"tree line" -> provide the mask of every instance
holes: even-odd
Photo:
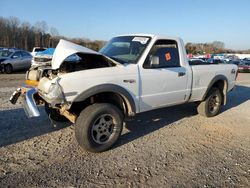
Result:
[[[250,53],[250,49],[246,50],[238,50],[226,49],[224,43],[220,41],[215,41],[211,43],[190,43],[190,42],[185,45],[187,52],[187,53],[192,54],[212,54],[229,53],[237,53],[241,54],[245,53],[249,54]]]
[[[32,25],[28,22],[21,22],[17,17],[13,17],[5,18],[0,16],[0,47],[8,47],[6,48],[14,47],[27,50],[27,51],[31,51],[35,47],[56,47],[60,39],[65,39],[71,41],[75,43],[92,49],[98,51],[105,43],[105,41],[97,40],[92,41],[88,39],[84,38],[67,38],[63,36],[60,36],[58,30],[54,27],[49,27],[45,21],[39,21]],[[248,50],[236,50],[226,49],[224,43],[220,41],[215,41],[211,43],[187,43],[186,46],[187,53],[196,54],[202,54],[207,53],[205,54],[224,53],[250,53],[250,49]]]
[[[16,17],[10,17],[8,18],[0,17],[0,47],[12,48],[13,47],[23,49],[30,51],[35,47],[56,47],[60,39],[65,39],[73,42],[77,44],[85,46],[94,50],[99,50],[105,43],[105,41],[98,40],[92,41],[88,39],[78,38],[67,38],[63,36],[60,36],[58,30],[54,27],[49,27],[45,21],[39,21],[32,25],[28,22],[22,22]]]

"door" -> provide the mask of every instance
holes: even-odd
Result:
[[[140,111],[146,111],[157,108],[171,105],[176,104],[184,103],[187,91],[187,86],[188,76],[187,71],[185,67],[181,67],[177,42],[173,40],[160,40],[156,41],[144,63],[143,66],[140,70],[141,85],[140,92]],[[154,58],[155,62],[152,62]]]
[[[20,51],[15,52],[12,56],[11,63],[13,67],[14,70],[17,70],[22,69],[22,55]]]
[[[21,52],[23,57],[22,64],[22,69],[26,70],[30,68],[31,64],[32,56],[27,52],[23,51]]]

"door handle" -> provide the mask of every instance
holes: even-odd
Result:
[[[185,72],[178,72],[178,77],[184,76],[185,74]]]

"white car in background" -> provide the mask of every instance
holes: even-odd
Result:
[[[47,49],[41,52],[37,52],[37,53],[32,59],[32,67],[45,66],[51,66],[51,63],[55,49],[56,48],[47,48]],[[71,55],[64,60],[65,61],[76,62],[80,60],[80,57],[75,54],[73,54]]]
[[[33,52],[30,52],[33,57],[37,54],[35,53],[41,52],[47,49],[48,48],[38,47],[34,47],[32,51]]]
[[[55,48],[48,48],[44,50],[36,53],[33,57],[32,60],[32,66],[50,65],[51,65],[51,61],[53,56],[53,54],[55,50]]]

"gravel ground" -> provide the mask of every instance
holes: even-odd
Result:
[[[141,114],[127,122],[122,135],[117,144],[109,151],[97,154],[85,152],[79,148],[74,137],[74,126],[61,125],[60,128],[53,128],[41,106],[42,116],[37,118],[27,119],[19,104],[14,106],[7,101],[13,91],[24,82],[24,73],[10,75],[0,74],[0,187],[132,187],[250,187],[250,74],[238,74],[238,84],[235,90],[228,95],[228,104],[223,108],[222,113],[213,118],[205,118],[197,114],[194,104],[182,105],[153,111]]]

